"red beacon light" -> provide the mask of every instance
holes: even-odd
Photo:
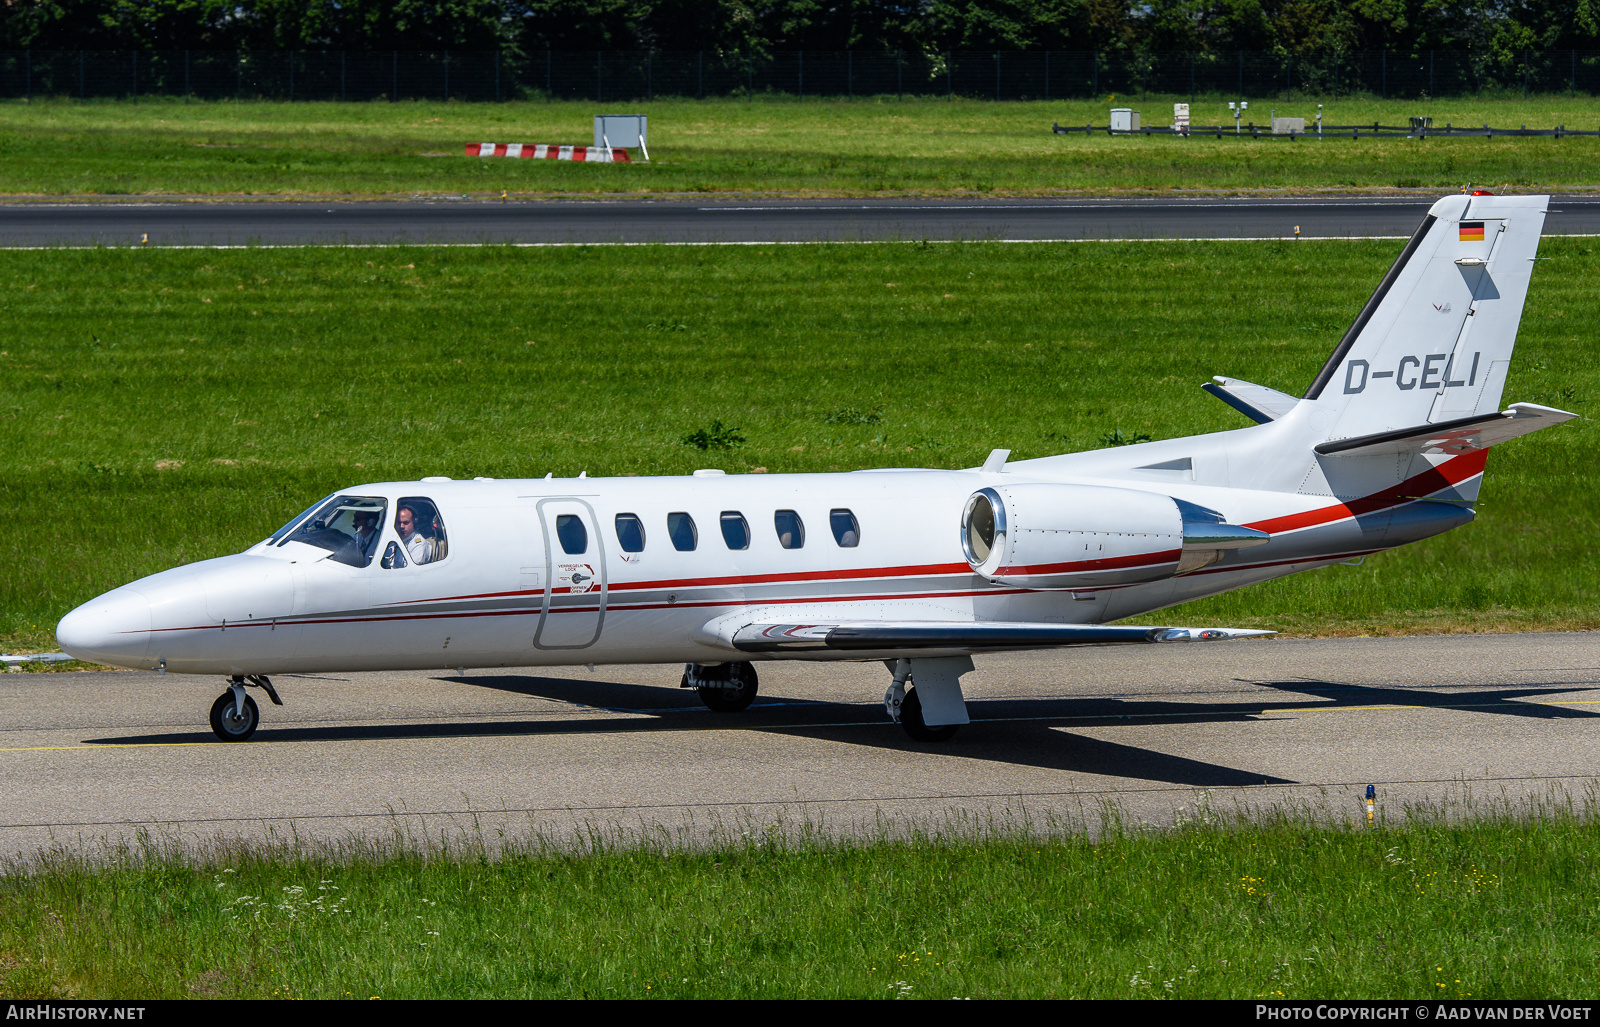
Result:
[[[1495,194],[1490,190],[1473,190],[1469,195],[1476,196],[1489,196]]]

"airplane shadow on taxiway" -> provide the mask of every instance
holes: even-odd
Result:
[[[1198,787],[1296,783],[1254,770],[1225,766],[1075,733],[1075,729],[1161,724],[1246,723],[1354,708],[1393,707],[1443,709],[1540,719],[1585,719],[1600,713],[1525,701],[1540,696],[1593,690],[1589,681],[1451,691],[1356,685],[1323,680],[1250,681],[1274,692],[1231,701],[1189,701],[1168,698],[1064,697],[968,700],[973,722],[948,742],[928,745],[913,742],[872,703],[844,703],[762,695],[742,714],[720,714],[705,709],[692,691],[599,679],[565,679],[515,673],[466,677],[444,676],[438,681],[522,695],[543,705],[524,717],[378,724],[272,727],[270,705],[253,744],[468,737],[626,734],[737,729],[775,732],[853,745]],[[201,731],[85,740],[90,744],[144,744],[206,741],[211,735]]]

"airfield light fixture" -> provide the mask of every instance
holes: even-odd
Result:
[[[1316,120],[1317,132],[1319,140],[1320,142],[1322,135],[1322,128],[1323,108],[1323,104],[1318,104]]]

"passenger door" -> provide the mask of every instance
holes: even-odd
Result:
[[[600,525],[591,504],[578,498],[553,498],[540,500],[536,506],[545,552],[544,599],[533,645],[540,649],[580,649],[592,645],[600,636],[603,626],[608,587]]]

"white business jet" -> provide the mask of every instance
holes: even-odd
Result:
[[[834,474],[730,476],[706,469],[685,477],[391,482],[356,486],[322,499],[246,552],[168,570],[113,590],[68,613],[56,630],[63,651],[88,662],[229,678],[209,718],[218,738],[241,742],[258,727],[253,686],[281,705],[271,673],[626,663],[686,663],[683,679],[713,711],[742,711],[757,694],[756,661],[883,660],[892,674],[885,707],[915,740],[941,741],[969,721],[959,682],[975,654],[1096,644],[1201,641],[1267,634],[1259,631],[1109,624],[1149,611],[1400,546],[1472,521],[1489,446],[1577,416],[1531,403],[1499,407],[1548,199],[1473,194],[1438,201],[1302,398],[1227,377],[1203,386],[1258,423],[1239,430],[1010,463],[999,449],[980,467],[962,470],[883,469]]]

